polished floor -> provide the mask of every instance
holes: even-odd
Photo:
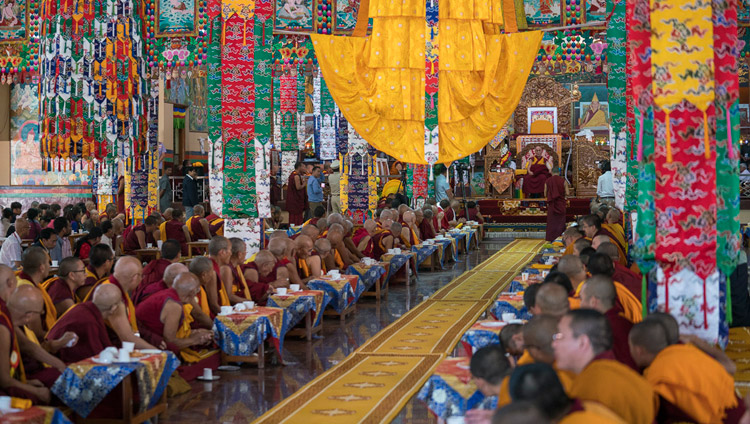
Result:
[[[357,312],[342,324],[336,319],[326,317],[319,337],[310,342],[291,336],[285,339],[283,354],[285,365],[270,363],[262,370],[253,365],[243,366],[240,371],[230,373],[218,372],[222,379],[213,383],[194,382],[189,393],[169,399],[168,411],[160,417],[160,423],[247,423],[258,417],[316,377],[338,363],[375,334],[465,271],[470,269],[485,260],[506,243],[492,241],[480,243],[480,250],[473,251],[467,256],[459,257],[460,262],[448,264],[445,270],[438,272],[421,272],[416,283],[409,285],[395,284],[390,287],[388,297],[378,302],[371,298],[361,299],[358,303]],[[432,423],[436,421],[426,408],[423,402],[413,398],[393,422],[407,424]]]

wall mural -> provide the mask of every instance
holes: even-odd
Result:
[[[195,0],[158,0],[157,21],[157,36],[176,36],[197,35],[197,30],[196,20],[197,12],[197,5]]]
[[[313,0],[275,0],[276,5],[275,14],[275,29],[286,30],[306,30],[313,31],[313,26],[312,12],[313,6]]]
[[[26,0],[0,0],[0,42],[24,41],[27,37],[28,29],[28,6]]]
[[[55,172],[46,172],[42,170],[42,160],[40,152],[39,125],[38,117],[39,111],[39,104],[37,94],[37,86],[32,84],[15,84],[11,90],[10,110],[11,150],[11,185],[81,185],[88,184],[88,174],[84,172],[56,172],[59,167],[55,166]],[[80,160],[76,165],[76,169],[80,171],[81,167]]]

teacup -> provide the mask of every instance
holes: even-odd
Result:
[[[99,361],[103,363],[112,363],[114,360],[114,354],[110,351],[106,349],[99,354]]]
[[[529,278],[529,273],[527,272],[523,272],[521,275],[523,281],[527,281]]]
[[[124,349],[120,349],[118,353],[118,362],[130,362],[130,352]]]
[[[280,288],[282,287],[276,289],[276,291],[277,295],[284,296],[287,294],[287,288]]]
[[[243,302],[242,302],[246,308],[246,309],[250,310],[254,309],[255,305],[256,304],[252,301],[245,301]]]
[[[51,265],[53,268],[57,268],[59,265],[58,261],[53,260]]]
[[[131,342],[122,342],[122,350],[124,350],[130,353],[132,353],[133,352],[135,347],[135,343]]]
[[[233,310],[232,306],[221,306],[221,309],[220,314],[222,315],[226,315],[231,314]]]
[[[10,396],[0,396],[0,410],[4,410],[6,411],[11,409],[11,402],[12,400]]]
[[[514,319],[516,319],[516,315],[513,313],[502,313],[501,317],[502,319],[502,321],[506,322],[506,323]]]
[[[203,371],[203,378],[209,380],[213,379],[212,370],[211,368],[204,368]]]
[[[154,246],[153,245],[152,243],[147,243],[147,248],[150,249]]]
[[[300,290],[300,285],[298,284],[290,284],[289,290],[293,291],[291,292],[296,292]]]
[[[238,304],[234,305],[234,310],[237,311],[243,311],[247,309],[246,305],[243,304],[245,303],[236,303]]]

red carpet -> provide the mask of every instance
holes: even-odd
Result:
[[[546,223],[546,201],[535,199],[486,199],[476,200],[486,221],[492,223]],[[568,221],[573,221],[576,216],[585,215],[590,213],[590,198],[569,198],[566,213]]]

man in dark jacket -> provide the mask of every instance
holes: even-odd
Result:
[[[182,202],[187,216],[193,216],[193,207],[199,203],[198,198],[197,175],[197,171],[195,167],[188,167],[183,183],[183,197]]]

